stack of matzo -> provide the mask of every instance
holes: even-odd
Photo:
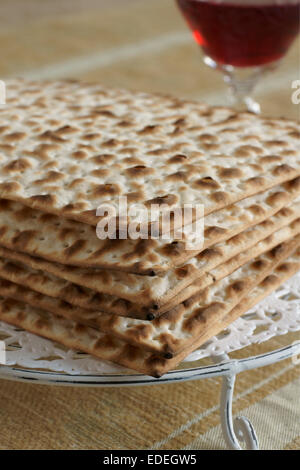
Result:
[[[12,81],[7,83],[7,103],[0,112],[0,319],[73,348],[153,376],[160,376],[174,367],[190,353],[223,329],[300,269],[300,164],[299,125],[292,121],[261,118],[247,113],[161,96],[117,90],[106,90],[99,86],[72,82],[38,82]],[[96,233],[98,218],[95,211],[101,204],[117,202],[120,196],[126,196],[128,208],[139,202],[149,209],[152,204],[165,204],[172,209],[183,208],[185,204],[204,205],[204,245],[193,249],[186,247],[190,225],[182,226],[183,238],[165,239],[160,217],[154,238],[100,240]],[[152,225],[145,219],[138,221],[141,234],[150,233]],[[125,222],[138,222],[133,218],[127,217]],[[117,214],[119,220],[125,221],[122,214]]]

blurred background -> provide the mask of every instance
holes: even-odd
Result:
[[[192,36],[179,12],[174,0],[0,0],[1,79],[21,76],[35,79],[78,78],[90,81],[97,81],[104,85],[149,91],[167,92],[183,97],[192,97],[213,104],[226,104],[226,89],[221,75],[207,68],[202,62],[200,49],[194,42]],[[291,104],[292,81],[300,78],[300,43],[296,41],[279,69],[270,76],[266,77],[257,88],[256,96],[262,105],[263,111],[266,115],[300,118],[300,105]]]

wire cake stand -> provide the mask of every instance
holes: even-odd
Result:
[[[224,438],[230,449],[258,449],[258,442],[254,428],[246,417],[232,418],[232,403],[235,379],[239,373],[291,358],[295,364],[300,363],[300,340],[280,349],[244,359],[230,359],[229,353],[257,343],[266,341],[277,335],[300,331],[300,272],[232,324],[220,334],[214,337],[186,358],[180,368],[169,372],[159,379],[135,373],[122,367],[96,359],[86,354],[67,349],[46,339],[38,337],[18,328],[0,322],[0,335],[2,352],[0,348],[0,378],[22,381],[30,381],[43,384],[78,386],[120,387],[127,386],[155,385],[180,382],[220,376],[223,380],[220,404],[221,421]],[[193,363],[205,358],[211,358],[212,365],[198,365],[193,367]]]

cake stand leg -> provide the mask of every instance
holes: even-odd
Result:
[[[243,450],[243,448],[247,450],[258,450],[259,446],[257,437],[254,429],[250,421],[246,417],[242,416],[236,417],[233,421],[232,410],[232,403],[236,374],[235,372],[231,371],[223,376],[223,381],[221,393],[220,407],[221,421],[221,425],[224,438],[228,447],[235,450]],[[213,358],[214,362],[223,362],[231,359],[225,354],[224,355]],[[244,447],[240,447],[240,442],[244,442]]]

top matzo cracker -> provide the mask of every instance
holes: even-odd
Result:
[[[143,93],[105,89],[100,86],[70,81],[50,82],[32,82],[7,80],[7,104],[0,109],[0,197],[20,201],[29,206],[94,225],[99,221],[95,211],[101,204],[112,203],[117,207],[120,196],[127,196],[128,211],[138,203],[146,207],[143,222],[148,222],[150,204],[163,205],[172,208],[182,208],[185,204],[204,205],[205,215],[241,199],[257,193],[300,174],[299,128],[297,122],[275,119],[267,119],[247,113],[239,113],[229,108],[208,106],[197,102]],[[137,221],[136,214],[131,214],[129,221]]]

